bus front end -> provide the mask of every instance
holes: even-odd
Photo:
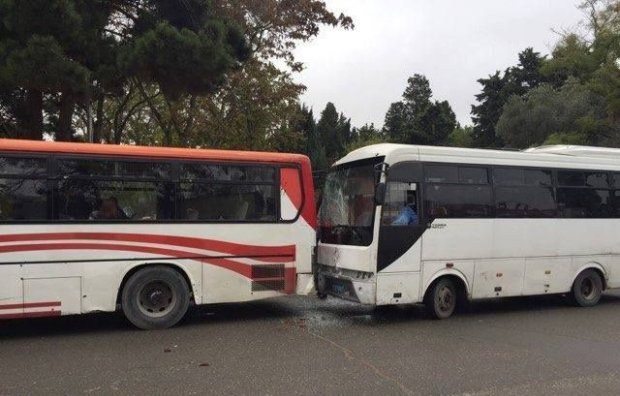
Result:
[[[327,176],[323,192],[319,218],[319,239],[317,255],[317,286],[319,295],[330,295],[364,304],[376,304],[376,296],[377,228],[375,222],[381,210],[375,203],[375,194],[376,186],[381,174],[382,157],[373,158],[347,162],[334,167]]]

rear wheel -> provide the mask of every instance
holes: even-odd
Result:
[[[453,282],[447,278],[443,278],[434,283],[430,290],[428,291],[424,302],[427,312],[435,319],[445,319],[450,317],[454,312],[456,307],[458,296],[456,288]]]
[[[163,266],[143,268],[131,276],[123,288],[121,302],[123,311],[128,320],[137,327],[141,329],[164,329],[175,325],[183,318],[189,308],[190,292],[187,283],[181,274],[173,269]]]
[[[579,274],[574,283],[572,289],[572,300],[577,306],[586,307],[590,307],[596,305],[599,301],[602,295],[603,287],[603,281],[599,273],[596,270],[588,269]]]

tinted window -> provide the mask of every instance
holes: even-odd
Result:
[[[496,168],[494,171],[494,182],[496,185],[517,186],[552,186],[552,172],[550,171],[515,168]]]
[[[163,183],[135,181],[107,181],[72,179],[67,179],[59,182],[56,194],[56,207],[57,215],[60,220],[125,221],[140,221],[169,220],[173,218],[174,206],[172,199],[174,189],[171,184]]]
[[[620,173],[614,173],[613,176],[614,180],[614,184],[615,188],[620,188]]]
[[[562,217],[571,218],[600,218],[609,217],[611,213],[610,191],[606,190],[601,190],[582,188],[558,188],[558,208]]]
[[[522,169],[512,168],[498,168],[493,170],[494,178],[494,183],[497,185],[524,185],[524,175]]]
[[[419,221],[417,203],[417,189],[416,184],[399,182],[388,182],[386,188],[386,195],[385,200],[382,206],[382,213],[381,224],[399,226],[418,225]]]
[[[615,196],[614,203],[615,213],[614,217],[618,218],[619,216],[620,218],[620,191],[615,191]]]
[[[601,188],[608,188],[609,186],[608,176],[606,173],[598,172],[565,171],[558,171],[558,184],[561,186],[590,187]]]
[[[59,173],[64,176],[77,177],[96,177],[107,178],[111,177],[136,178],[151,178],[164,179],[169,177],[171,166],[169,163],[158,163],[131,161],[114,161],[94,159],[63,159],[57,161]]]
[[[552,172],[543,170],[533,170],[525,169],[524,172],[524,177],[525,185],[538,186],[552,186]]]
[[[555,217],[556,213],[556,205],[552,188],[529,187],[498,187],[495,189],[496,211],[496,216],[506,218],[521,218],[525,217],[538,218],[544,218]]]
[[[491,188],[486,186],[443,185],[438,185],[428,184],[426,188],[425,206],[427,215],[430,219],[446,217],[451,218],[484,217],[488,217],[492,214],[491,193]]]
[[[12,157],[0,157],[0,174],[5,175],[11,175],[32,177],[45,176],[47,172],[47,160],[44,158],[34,158]]]
[[[47,217],[47,192],[45,180],[29,179],[0,179],[0,219],[5,221],[12,220],[45,220]]]
[[[268,182],[270,183],[275,181],[275,169],[271,167],[230,166],[226,165],[220,165],[200,163],[187,163],[182,165],[181,175],[181,179],[190,181],[195,180],[209,181],[250,182]]]
[[[454,166],[436,165],[430,165],[425,167],[425,179],[427,182],[438,183],[458,183],[459,178],[459,174],[458,167]]]
[[[459,183],[468,184],[488,184],[488,174],[487,169],[483,168],[469,167],[459,167]]]
[[[183,220],[230,221],[276,221],[276,194],[274,186],[264,185],[211,184],[205,183],[181,183],[178,198],[178,218]]]

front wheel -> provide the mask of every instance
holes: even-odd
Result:
[[[601,298],[603,289],[603,282],[601,277],[597,271],[590,269],[579,274],[574,283],[572,289],[572,300],[577,306],[586,307],[590,307],[596,305]]]
[[[182,319],[188,310],[190,299],[190,292],[186,281],[180,273],[171,268],[163,266],[155,266],[142,269],[131,276],[122,290],[122,310],[129,321],[138,328],[147,330],[154,329],[162,329],[172,327]]]
[[[454,313],[457,302],[457,292],[453,282],[449,279],[441,279],[435,283],[427,293],[424,303],[427,311],[434,319],[447,319]]]

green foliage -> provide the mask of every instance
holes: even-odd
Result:
[[[382,143],[385,141],[385,137],[381,130],[377,129],[372,123],[370,124],[366,124],[360,128],[354,128],[352,132],[352,138],[351,142],[347,145],[345,151],[349,152],[362,147],[375,144]]]
[[[472,120],[474,124],[473,133],[473,144],[478,147],[501,147],[504,143],[496,131],[496,126],[502,114],[504,106],[513,95],[521,96],[545,81],[545,77],[540,73],[540,68],[546,59],[529,47],[519,54],[519,62],[517,66],[509,68],[503,73],[499,71],[487,78],[477,80],[482,86],[481,94],[476,95],[476,99],[479,104],[472,106]]]
[[[325,148],[325,153],[329,163],[333,162],[344,155],[346,146],[350,141],[352,137],[350,120],[343,115],[338,113],[334,104],[329,102],[321,113],[317,126],[318,133]]]
[[[176,0],[155,1],[151,0],[139,11],[134,26],[129,32],[132,38],[122,50],[119,60],[129,76],[136,76],[147,83],[155,83],[159,85],[164,95],[172,99],[178,99],[184,94],[202,95],[214,92],[225,80],[225,75],[249,57],[249,48],[244,39],[240,27],[226,20],[213,15],[213,7],[210,1],[202,0],[191,0],[180,3]]]
[[[416,74],[408,80],[408,84],[402,96],[403,100],[392,104],[386,113],[383,131],[383,135],[392,142],[428,145],[446,145],[449,134],[456,128],[456,117],[448,102],[432,101],[432,92],[428,79],[422,75]]]
[[[551,58],[543,60],[539,67],[542,81],[549,83],[537,87],[530,87],[522,93],[515,93],[508,98],[495,125],[497,131],[496,138],[502,139],[510,147],[523,148],[535,145],[557,143],[574,144],[620,146],[620,2],[616,0],[586,0],[582,6],[588,14],[587,26],[589,31],[585,37],[572,32],[564,35],[554,48]],[[494,123],[487,108],[479,113],[488,116],[488,123],[476,122],[476,127],[487,126],[488,131]],[[506,90],[490,90],[496,94]],[[496,104],[501,104],[501,94],[499,99]],[[494,107],[495,115],[499,106]]]
[[[467,126],[463,127],[457,124],[457,126],[448,137],[448,146],[456,147],[469,148],[473,147],[473,126]]]
[[[569,141],[573,143],[593,145],[601,144],[612,132],[612,128],[605,119],[605,102],[604,98],[594,93],[575,79],[570,79],[559,90],[550,85],[545,84],[530,91],[525,98],[516,95],[510,98],[497,125],[498,134],[506,143],[508,147],[517,148],[525,148],[540,145],[547,141]]]

